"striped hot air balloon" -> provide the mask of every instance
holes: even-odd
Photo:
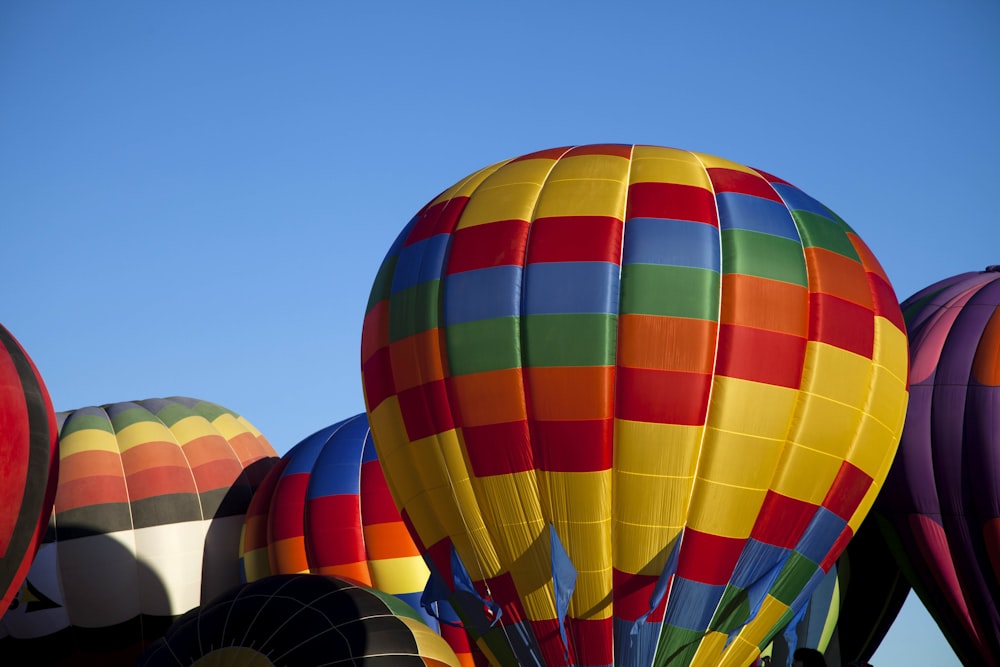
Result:
[[[40,664],[131,665],[143,647],[159,636],[177,616],[239,582],[239,535],[252,491],[278,456],[263,435],[243,417],[219,405],[196,399],[177,397],[93,406],[59,414],[59,480],[49,529],[21,590],[19,605],[3,617],[0,652],[33,655]]]
[[[292,447],[270,471],[254,495],[247,512],[241,544],[241,556],[246,581],[255,581],[273,574],[315,573],[339,577],[392,594],[419,610],[430,572],[410,535],[389,492],[370,434],[366,415],[361,413],[317,431]],[[434,614],[422,611],[423,620],[447,639],[463,665],[472,665],[480,654],[472,648],[460,622],[445,601]]]
[[[24,579],[47,524],[54,496],[58,463],[56,455],[57,430],[54,410],[44,382],[33,362],[20,344],[6,328],[0,325],[0,610],[6,610]]]
[[[510,647],[521,663],[557,665],[748,665],[806,602],[864,518],[882,482],[897,446],[907,399],[907,345],[899,304],[881,267],[858,235],[827,207],[780,178],[718,157],[656,146],[594,145],[547,150],[495,164],[458,181],[420,210],[393,243],[375,279],[363,325],[361,359],[367,413],[388,484],[436,571],[453,591],[473,586],[496,622],[489,641]]]

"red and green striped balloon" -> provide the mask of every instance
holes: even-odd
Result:
[[[896,450],[907,400],[907,342],[898,303],[884,271],[858,235],[830,209],[780,178],[718,157],[656,146],[590,145],[541,151],[481,169],[443,192],[418,212],[392,245],[374,281],[363,327],[361,358],[367,413],[389,487],[438,574],[456,591],[467,578],[500,618],[494,630],[520,661],[557,665],[747,665],[806,602],[868,511]]]

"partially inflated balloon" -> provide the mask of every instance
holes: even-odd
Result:
[[[45,384],[30,357],[6,328],[0,325],[0,613],[7,608],[24,579],[44,531],[52,505],[58,467],[56,452],[57,431],[55,415]]]
[[[43,664],[131,664],[143,646],[161,634],[174,618],[239,582],[239,534],[254,487],[278,457],[266,439],[246,419],[216,404],[186,397],[118,403],[60,413],[59,478],[51,523],[14,608],[3,617],[0,651],[33,656]]]
[[[291,667],[314,667],[318,665],[359,665],[403,667],[460,667],[460,663],[445,641],[421,621],[417,613],[398,598],[336,578],[315,574],[273,575],[237,587],[180,617],[163,637],[149,647],[136,664],[140,667],[174,667],[178,665],[269,667],[276,665]]]
[[[361,360],[367,411],[390,489],[448,590],[475,588],[521,663],[593,665],[716,664],[746,666],[808,599],[866,514],[895,452],[906,404],[906,339],[897,300],[877,260],[850,227],[821,203],[773,175],[708,155],[652,146],[595,145],[543,151],[481,169],[429,202],[400,233],[376,276],[363,327]]]
[[[362,413],[318,431],[295,445],[268,474],[255,493],[247,512],[240,549],[246,581],[254,581],[273,574],[315,573],[336,576],[395,595],[417,609],[430,574],[391,497],[372,442],[366,414]],[[424,614],[424,622],[444,635],[464,664],[475,664],[467,635],[459,628],[439,623],[435,616]]]
[[[902,305],[910,338],[911,398],[897,458],[878,501],[879,515],[884,517],[883,527],[911,584],[964,664],[1000,665],[1000,489],[1000,267],[989,267],[986,271],[964,273],[936,282],[906,299]]]

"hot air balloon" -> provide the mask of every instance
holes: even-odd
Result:
[[[749,665],[811,595],[868,511],[896,449],[907,398],[906,339],[898,302],[880,265],[856,233],[828,208],[778,177],[715,156],[656,146],[591,145],[541,151],[484,168],[449,188],[422,208],[395,240],[375,278],[362,330],[361,359],[366,409],[389,488],[433,566],[431,574],[450,590],[475,591],[492,627],[523,665]]]
[[[131,665],[144,646],[161,634],[177,616],[239,582],[239,534],[254,487],[278,457],[264,436],[243,417],[214,403],[190,398],[174,397],[88,407],[58,414],[60,472],[49,530],[22,587],[17,604],[3,617],[0,652],[32,655],[38,664]]]
[[[430,573],[390,495],[372,442],[366,414],[362,413],[317,431],[291,448],[271,470],[256,491],[247,512],[241,544],[245,580],[254,581],[273,574],[315,573],[339,577],[392,594],[418,609]],[[475,664],[468,638],[450,609],[436,614],[423,613],[423,621],[446,637],[463,664]],[[451,624],[437,622],[442,612]]]
[[[901,303],[910,339],[911,396],[898,454],[877,505],[883,528],[907,578],[964,665],[1000,665],[1000,503],[1000,341],[1000,267],[992,266],[983,271],[962,273],[931,284]]]
[[[0,324],[0,613],[8,607],[25,577],[47,523],[54,496],[58,461],[55,455],[57,436],[55,415],[47,389],[32,360],[10,332]]]
[[[459,667],[460,663],[445,641],[421,621],[413,609],[394,596],[333,577],[315,574],[276,574],[239,586],[184,615],[140,657],[137,667],[150,667],[190,665],[231,665],[309,667],[324,664],[391,665],[401,667]]]

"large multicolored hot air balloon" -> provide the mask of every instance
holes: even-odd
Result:
[[[290,449],[271,470],[256,491],[247,512],[241,544],[245,580],[254,581],[273,574],[315,573],[339,577],[392,594],[418,609],[430,572],[401,518],[388,489],[372,440],[366,415],[362,413],[315,432]],[[422,620],[445,637],[464,664],[475,664],[468,638],[453,613],[442,604],[438,617],[424,613]],[[455,625],[438,624],[441,614]]]
[[[219,405],[195,399],[177,397],[95,406],[58,414],[60,472],[50,526],[16,602],[0,623],[5,638],[0,643],[0,652],[32,655],[39,664],[132,664],[144,646],[159,636],[177,616],[240,582],[239,539],[245,512],[256,485],[278,457],[268,441],[246,419]]]
[[[242,585],[185,614],[139,658],[138,667],[179,667],[187,665],[217,665],[311,667],[318,665],[391,665],[395,667],[460,667],[460,663],[445,641],[421,621],[413,609],[394,596],[333,577],[314,574],[278,574]]]
[[[901,304],[910,338],[911,397],[897,457],[877,504],[888,538],[910,583],[963,663],[969,665],[1000,665],[1000,500],[1000,272],[1000,267],[992,266],[981,272],[969,272],[943,279],[915,293]]]
[[[7,608],[25,577],[47,523],[54,496],[58,463],[56,455],[57,430],[55,415],[45,384],[30,357],[7,329],[0,324],[0,613]]]
[[[898,302],[877,260],[850,227],[826,207],[778,177],[709,155],[653,146],[593,145],[543,151],[490,166],[467,177],[428,203],[401,232],[377,273],[364,322],[361,359],[367,412],[389,487],[447,590],[475,590],[520,663],[557,665],[748,665],[807,600],[866,515],[897,447],[907,399],[906,339]]]

